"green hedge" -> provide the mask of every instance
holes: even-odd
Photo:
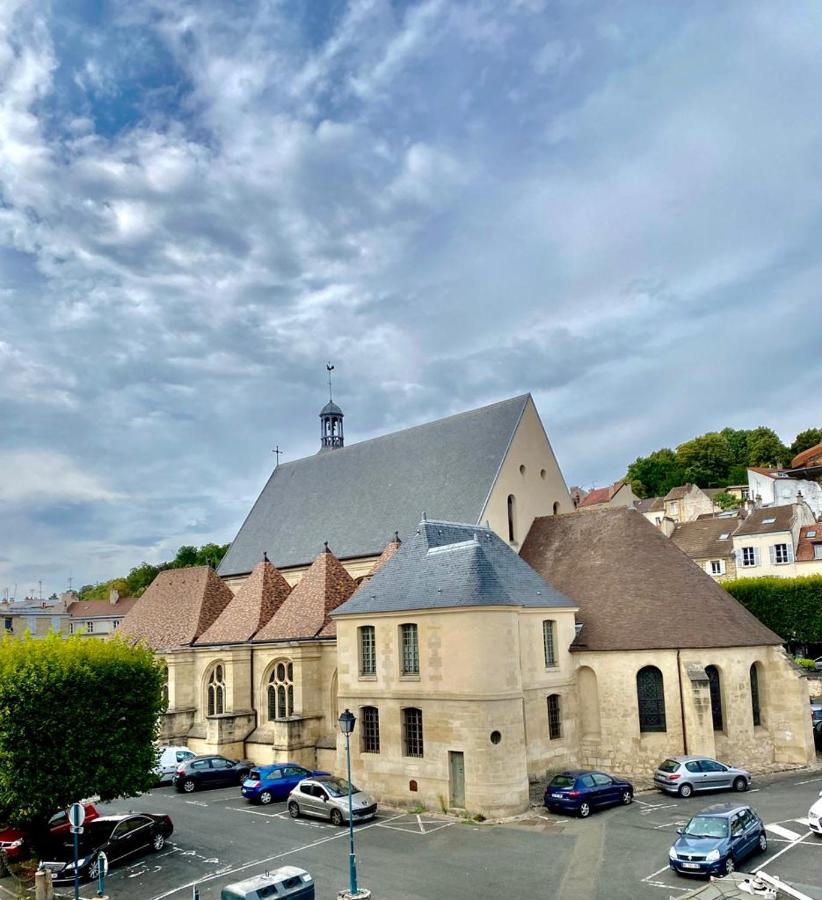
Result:
[[[725,582],[721,584],[728,592],[766,625],[788,642],[795,644],[822,643],[822,575],[793,578],[778,578],[774,577],[748,578]]]

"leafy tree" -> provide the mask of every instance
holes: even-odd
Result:
[[[773,430],[764,426],[760,426],[749,432],[748,443],[748,465],[753,466],[782,465],[788,461],[789,452]]]
[[[681,483],[682,479],[682,473],[673,450],[664,448],[651,453],[646,457],[639,457],[628,467],[627,478],[635,494],[640,497],[664,496],[670,489]]]
[[[732,453],[734,465],[739,466],[746,467],[748,463],[748,441],[750,432],[746,430],[736,430],[728,427],[723,429],[720,433],[727,441]]]
[[[158,721],[162,708],[163,666],[148,648],[117,639],[98,641],[52,635],[41,639],[3,640],[0,644],[0,814],[4,820],[30,830],[36,845],[44,840],[50,815],[82,798],[97,796],[104,801],[145,792],[152,786]]]
[[[713,503],[718,506],[722,510],[733,509],[739,506],[740,501],[737,497],[730,493],[726,492],[717,493],[713,498]]]
[[[789,451],[792,458],[805,450],[822,442],[822,428],[809,428],[799,433],[791,445]]]
[[[151,583],[160,571],[159,567],[144,562],[138,566],[131,569],[126,579],[129,596],[140,596]]]
[[[198,558],[198,552],[197,547],[190,545],[184,545],[179,548],[175,557],[170,564],[170,568],[179,568],[199,565]]]
[[[692,482],[704,487],[725,485],[732,465],[734,461],[731,447],[726,437],[719,433],[711,432],[681,444],[676,451],[676,460],[681,468],[686,482]]]

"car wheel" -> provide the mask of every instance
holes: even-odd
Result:
[[[341,826],[343,823],[343,816],[339,809],[332,809],[330,816],[330,820],[333,825],[337,826]]]
[[[740,776],[735,779],[733,783],[733,789],[738,792],[742,792],[748,790],[748,783],[745,778]]]
[[[691,796],[693,792],[693,788],[690,784],[682,784],[679,788],[678,793],[680,797],[687,798]]]
[[[584,818],[589,817],[591,810],[590,803],[584,802],[580,804],[578,812],[579,817]]]
[[[183,788],[184,792],[189,793],[194,792],[196,788],[196,784],[193,780],[189,778],[183,782]]]
[[[759,851],[763,853],[767,851],[768,843],[767,837],[764,832],[760,834],[758,843]]]
[[[633,799],[633,792],[627,789],[623,791],[621,800],[624,805],[628,805],[632,803]]]
[[[96,880],[99,876],[100,869],[99,864],[99,858],[95,858],[95,859],[90,865],[88,869],[88,875],[91,880]]]
[[[722,874],[726,876],[732,874],[735,870],[735,865],[732,857],[728,856],[726,860],[722,869]]]
[[[259,797],[260,804],[266,805],[270,804],[273,800],[273,796],[271,792],[266,790],[261,793]]]
[[[164,835],[158,832],[153,836],[152,841],[152,847],[155,852],[158,852],[162,850],[165,844],[165,839]]]
[[[297,819],[300,815],[300,810],[299,806],[295,801],[291,801],[288,805],[288,812],[291,817]]]

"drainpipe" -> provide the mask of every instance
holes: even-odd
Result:
[[[677,665],[679,692],[680,708],[683,739],[683,751],[684,755],[688,756],[688,743],[685,716],[685,711],[683,690],[681,673],[680,654],[680,649],[677,649]]]

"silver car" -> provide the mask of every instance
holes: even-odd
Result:
[[[694,791],[733,789],[737,791],[746,791],[750,786],[752,777],[750,773],[743,769],[731,767],[710,758],[701,756],[679,756],[666,758],[657,768],[654,775],[654,782],[656,787],[668,793],[677,794],[682,797],[690,797]]]
[[[333,825],[341,825],[348,822],[348,799],[349,785],[346,780],[332,775],[326,775],[303,779],[289,794],[287,807],[292,818],[306,815],[329,819]],[[375,817],[377,810],[377,804],[374,798],[351,785],[353,820],[356,822]]]

